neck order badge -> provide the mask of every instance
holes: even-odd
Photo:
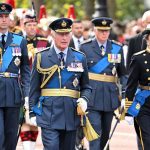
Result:
[[[103,45],[100,46],[101,52],[101,53],[104,57],[105,53],[105,49]]]

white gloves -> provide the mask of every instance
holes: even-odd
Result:
[[[36,116],[32,117],[30,119],[30,125],[37,126],[36,117]]]
[[[125,119],[129,125],[133,125],[134,124],[134,120],[133,117],[129,116],[126,116]]]
[[[122,99],[121,102],[121,110],[125,109],[125,99]]]
[[[83,112],[86,112],[87,108],[87,101],[83,98],[79,98],[77,101],[79,107],[80,105],[80,109],[81,108]]]
[[[29,97],[25,97],[25,101],[24,106],[26,110],[29,110]]]

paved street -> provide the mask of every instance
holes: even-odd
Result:
[[[125,121],[121,121],[123,122],[119,123],[115,131],[111,141],[110,144],[110,150],[137,150],[136,141],[136,137],[133,125],[127,125],[129,124]],[[41,140],[39,135],[38,140],[36,146],[36,150],[42,150],[42,145]],[[23,150],[20,140],[19,139],[18,147],[17,145],[17,150]],[[112,125],[112,128],[115,122],[115,118]]]

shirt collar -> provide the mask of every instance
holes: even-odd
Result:
[[[62,52],[66,55],[67,55],[68,49],[67,47],[64,51],[59,50],[54,43],[54,48],[56,52],[57,56],[60,52]]]
[[[5,34],[6,38],[8,35],[8,31],[7,31],[4,33],[0,33],[0,37],[4,34]]]
[[[100,48],[102,44],[104,47],[105,48],[106,48],[107,42],[107,41],[104,43],[103,44],[101,43],[97,40],[97,41]]]
[[[78,38],[73,35],[72,37],[74,41],[76,41],[80,40],[81,43],[83,40],[84,40],[82,35],[80,38]]]

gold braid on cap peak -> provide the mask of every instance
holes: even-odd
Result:
[[[41,88],[43,88],[45,85],[56,71],[58,71],[59,77],[60,89],[61,87],[61,80],[60,69],[58,65],[55,65],[49,68],[41,68],[40,64],[41,62],[41,55],[39,52],[37,55],[37,71],[42,74],[44,75],[42,83],[40,87]],[[46,75],[48,75],[47,77],[46,79]]]

